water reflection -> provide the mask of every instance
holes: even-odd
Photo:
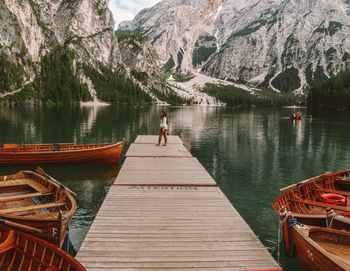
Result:
[[[305,118],[298,122],[288,119],[295,109],[238,109],[214,107],[141,107],[119,106],[54,108],[36,107],[0,107],[0,144],[11,142],[16,143],[63,142],[90,143],[119,141],[123,138],[127,138],[127,147],[140,134],[157,134],[159,130],[159,118],[161,109],[167,111],[169,119],[169,134],[179,135],[193,155],[198,158],[203,165],[214,178],[232,203],[267,247],[274,253],[277,247],[277,220],[270,203],[279,193],[280,188],[322,173],[329,170],[334,171],[348,168],[350,160],[349,115],[345,112],[314,112],[312,120]],[[119,171],[119,167],[112,165],[100,165],[88,166],[46,167],[46,171],[69,187],[78,194],[77,200],[79,208],[73,220],[71,236],[73,246],[78,249],[109,188]],[[287,260],[285,270],[298,270],[297,262]],[[18,168],[0,167],[0,175],[16,172]],[[301,109],[301,114],[306,115],[306,109]]]

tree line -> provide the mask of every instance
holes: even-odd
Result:
[[[350,69],[347,69],[328,79],[324,81],[314,84],[308,91],[307,103],[308,107],[315,108],[350,108]]]
[[[223,85],[219,86],[211,84],[207,84],[203,91],[212,96],[216,98],[217,100],[225,103],[229,106],[268,106],[279,107],[287,105],[302,105],[304,102],[304,97],[291,94],[281,94],[276,92],[265,90],[255,91],[255,93],[253,94],[245,90],[235,87],[231,85]]]

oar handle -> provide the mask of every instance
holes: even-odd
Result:
[[[331,174],[333,172],[326,172],[322,174],[311,178],[309,179],[307,179],[298,183],[290,185],[279,190],[281,192],[287,190],[291,188],[293,188],[299,185],[304,184],[311,181],[319,178],[323,176]]]
[[[13,227],[21,229],[27,231],[39,233],[42,233],[43,231],[44,230],[40,229],[26,225],[25,225],[15,222],[3,219],[0,218],[0,223]]]

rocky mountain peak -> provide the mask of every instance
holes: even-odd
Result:
[[[165,66],[175,70],[193,71],[198,70],[207,75],[222,79],[244,82],[265,88],[270,88],[276,91],[301,93],[308,86],[321,79],[337,73],[349,66],[350,43],[346,38],[350,25],[350,4],[348,0],[334,1],[302,0],[254,0],[250,1],[242,0],[235,1],[221,0],[203,0],[193,1],[185,0],[171,1],[165,0],[151,8],[141,11],[133,21],[121,24],[119,28],[138,31],[147,37],[159,53]]]

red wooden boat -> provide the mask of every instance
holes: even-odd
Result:
[[[297,255],[293,243],[294,243],[293,236],[289,226],[296,221],[289,218],[295,218],[298,222],[303,224],[321,227],[326,227],[333,223],[333,227],[338,227],[350,231],[350,225],[349,220],[340,219],[339,215],[346,216],[350,216],[350,175],[348,171],[342,171],[332,174],[329,172],[304,181],[286,188],[293,188],[276,198],[272,205],[274,209],[279,216],[282,225],[285,250],[287,258]],[[332,201],[328,201],[336,194],[338,199]]]
[[[303,270],[322,271],[339,271],[350,270],[350,233],[343,230],[320,227],[316,227],[300,225],[294,225],[292,232],[299,260]]]
[[[2,149],[0,147],[0,166],[33,165],[51,165],[70,164],[93,163],[116,163],[120,157],[124,145],[124,141],[116,143],[93,144],[87,145],[76,145],[72,143],[46,144],[27,144],[23,145],[11,144],[4,144]]]
[[[39,167],[36,172],[28,171],[22,171],[16,174],[5,176],[0,176],[0,223],[10,228],[22,230],[39,237],[59,247],[63,244],[67,230],[67,223],[71,221],[77,207],[76,203],[72,195],[73,192],[68,189],[48,175]]]
[[[49,243],[34,236],[14,230],[8,230],[0,227],[0,270],[15,271],[84,271],[85,269],[76,259],[56,246]]]

